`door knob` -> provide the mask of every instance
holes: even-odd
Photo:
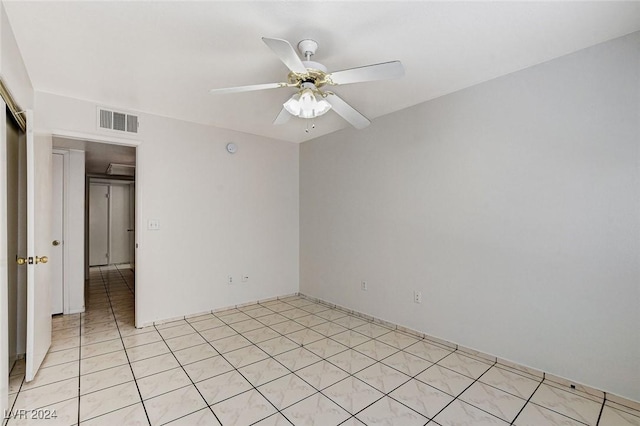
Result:
[[[23,265],[28,263],[27,258],[17,257],[16,255],[16,261],[18,265]]]
[[[54,240],[52,243],[53,246],[57,246],[61,244],[59,240]]]
[[[48,257],[46,256],[38,257],[37,255],[35,258],[35,262],[36,264],[41,263],[46,264],[48,261]]]

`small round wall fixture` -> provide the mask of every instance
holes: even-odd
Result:
[[[226,150],[231,154],[233,154],[237,152],[238,148],[236,144],[234,143],[228,143],[226,146]]]

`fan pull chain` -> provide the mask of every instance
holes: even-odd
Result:
[[[309,134],[310,133],[315,129],[315,123],[313,119],[312,118],[311,123],[312,121],[311,130],[308,125],[309,123],[309,119],[308,119],[306,120],[305,120],[307,125],[305,131],[305,133]]]

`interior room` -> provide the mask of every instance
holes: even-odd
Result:
[[[556,425],[640,426],[640,2],[305,2],[39,2],[3,0],[0,4],[0,123],[0,364],[0,403],[4,424],[99,425]]]

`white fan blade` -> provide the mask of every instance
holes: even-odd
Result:
[[[276,39],[263,37],[262,39],[264,42],[279,58],[291,71],[301,74],[306,74],[307,70],[294,49],[288,41],[280,39]]]
[[[370,81],[390,79],[402,77],[404,74],[404,67],[400,61],[391,61],[393,62],[388,62],[344,70],[331,73],[328,77],[330,84],[339,85]]]
[[[348,122],[357,129],[361,129],[367,127],[371,122],[364,116],[335,94],[328,94],[325,99],[330,103],[334,111]]]
[[[216,89],[212,89],[208,92],[211,94],[218,94],[237,93],[244,92],[255,91],[285,87],[289,87],[290,85],[286,83],[270,83],[266,84],[262,84],[245,86],[226,88]]]
[[[289,121],[291,117],[291,114],[284,108],[282,108],[282,109],[276,118],[273,123],[275,125],[283,124]]]

